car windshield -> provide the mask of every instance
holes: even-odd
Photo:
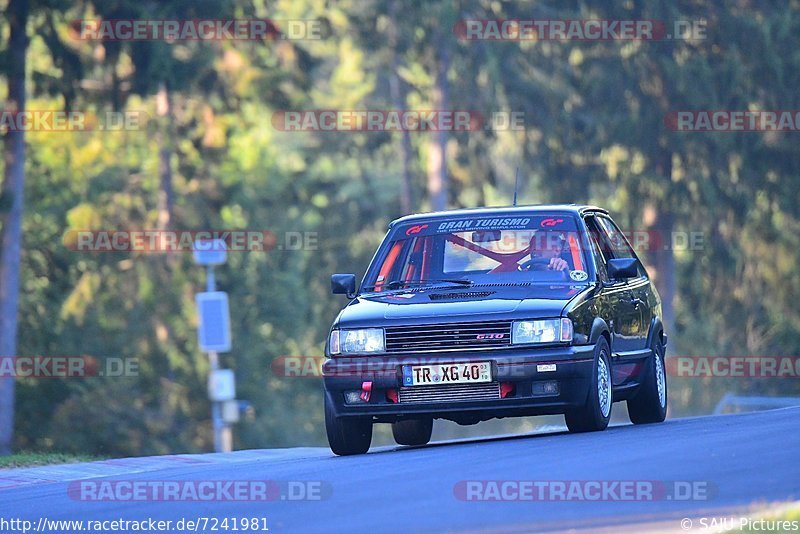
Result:
[[[441,219],[425,223],[406,223],[393,227],[369,268],[363,287],[364,291],[381,291],[423,286],[431,284],[522,284],[563,282],[588,284],[587,263],[574,215],[552,214],[521,215],[509,214]]]

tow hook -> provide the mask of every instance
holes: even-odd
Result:
[[[361,388],[362,390],[360,397],[364,402],[369,402],[371,396],[372,386],[372,381],[364,381]]]

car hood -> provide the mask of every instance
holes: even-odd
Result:
[[[353,300],[339,315],[336,325],[343,327],[386,326],[395,322],[414,323],[431,322],[432,317],[447,322],[449,317],[457,317],[457,321],[480,320],[496,320],[561,316],[563,309],[570,300],[592,286],[582,285],[564,285],[537,284],[527,286],[477,285],[466,288],[443,286],[362,295]]]

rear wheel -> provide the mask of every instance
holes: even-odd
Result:
[[[424,418],[420,419],[410,419],[399,421],[392,423],[392,431],[395,441],[401,445],[425,445],[430,441],[432,433],[433,422],[433,418]]]
[[[610,351],[608,343],[604,337],[600,337],[595,346],[595,357],[590,390],[584,405],[578,408],[572,409],[565,413],[566,424],[570,432],[587,432],[604,430],[608,425],[610,419],[612,403],[612,387],[609,355]]]
[[[325,395],[325,420],[327,436],[331,450],[338,455],[350,455],[366,453],[370,447],[372,436],[372,425],[371,418],[357,417],[336,417],[327,395]]]
[[[659,423],[665,420],[667,405],[667,389],[664,360],[664,348],[660,338],[656,335],[651,346],[653,356],[649,361],[639,390],[633,398],[629,399],[627,403],[630,420],[635,424]]]

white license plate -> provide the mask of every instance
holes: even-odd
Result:
[[[491,382],[491,362],[471,362],[469,363],[460,363],[425,365],[409,365],[403,366],[403,386],[432,385],[474,383]]]

